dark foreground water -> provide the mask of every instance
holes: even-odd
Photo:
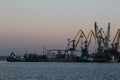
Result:
[[[120,80],[120,63],[61,63],[49,62],[51,63],[45,62],[46,63],[41,62],[33,63],[35,62],[30,63],[24,62],[15,63],[7,62],[0,62],[0,80]]]

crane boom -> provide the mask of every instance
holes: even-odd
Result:
[[[88,48],[91,42],[92,36],[93,36],[96,41],[96,37],[95,34],[93,30],[91,30],[88,35],[87,38],[88,43],[87,41],[87,46]],[[89,39],[89,37],[90,37],[90,38]]]
[[[84,30],[79,30],[79,31],[77,35],[77,36],[76,35],[74,39],[75,41],[75,49],[77,47],[80,41],[80,39],[84,37],[86,42],[87,40],[87,38],[84,32],[82,31]],[[78,38],[76,37],[78,36]]]

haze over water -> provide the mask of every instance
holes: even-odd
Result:
[[[120,18],[120,0],[0,0],[0,55],[5,55],[11,51],[19,51],[19,54],[22,50],[23,52],[27,50],[35,52],[40,52],[43,46],[45,46],[50,49],[51,48],[60,48],[65,49],[65,48],[67,44],[67,39],[69,38],[73,39],[73,38],[78,31],[79,29],[83,29],[87,34],[90,29],[94,29],[94,22],[97,21],[99,26],[104,28],[106,30],[108,22],[111,22],[111,38],[112,40],[118,28],[120,28],[120,22],[119,24]]]

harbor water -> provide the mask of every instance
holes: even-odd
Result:
[[[0,80],[120,80],[120,63],[78,63],[56,62],[0,62]]]

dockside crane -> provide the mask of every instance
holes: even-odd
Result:
[[[92,36],[96,42],[96,37],[94,31],[92,30],[91,29],[87,37],[87,40],[84,42],[85,44],[84,48],[82,48],[82,52],[84,56],[87,56],[89,51],[88,50],[89,46],[92,41]]]
[[[76,50],[77,47],[80,41],[81,41],[81,47],[82,49],[83,38],[84,38],[86,42],[87,40],[87,38],[84,32],[82,32],[84,31],[80,29],[77,33],[73,40],[68,39],[68,46],[69,46],[71,42],[72,44],[72,48],[69,48],[69,50]]]
[[[110,23],[108,23],[107,33],[105,35],[105,33],[102,28],[99,29],[96,22],[95,23],[94,27],[95,25],[95,35],[97,39],[98,47],[98,51],[99,53],[103,53],[103,52],[108,50],[109,48],[110,34]]]
[[[80,46],[82,53],[86,55],[88,54],[88,49],[90,44],[92,40],[92,36],[96,41],[96,37],[95,34],[93,30],[90,30],[90,31],[87,37],[86,36],[84,32],[82,31],[84,30],[79,30],[77,34],[76,35],[73,40],[68,39],[68,46],[70,46],[70,43],[72,43],[72,48],[69,47],[69,51],[70,50],[76,50],[76,48],[77,48],[79,43],[81,43]],[[84,42],[83,40],[84,37]],[[83,45],[84,43],[84,47]]]
[[[96,22],[95,23],[94,27],[95,25],[95,35],[97,39],[98,46],[98,50],[99,52],[103,50],[102,43],[103,41],[104,43],[104,40],[103,36],[101,32],[102,29],[99,29]]]
[[[96,21],[95,23],[95,33],[97,40],[98,46],[97,51],[95,56],[95,58],[96,56],[95,61],[109,61],[111,58],[111,53],[109,45],[110,37],[110,23],[108,23],[108,25],[106,33],[105,33],[103,29],[98,27]]]
[[[105,38],[105,46],[107,50],[109,47],[110,35],[110,23],[108,23],[108,27],[107,32]]]
[[[120,41],[120,30],[119,28],[115,36],[111,45],[112,46],[111,49],[112,54],[117,58],[120,58],[120,53],[119,55],[120,51],[119,53]]]

